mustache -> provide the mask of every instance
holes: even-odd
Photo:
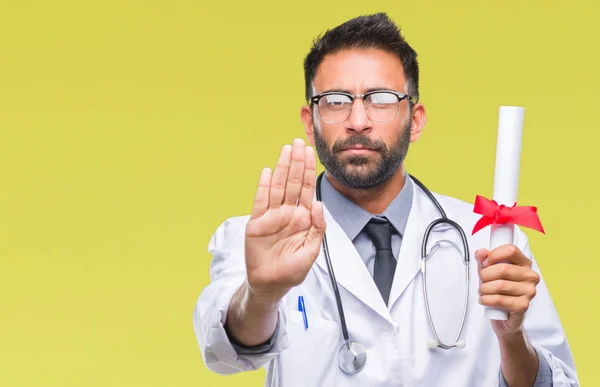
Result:
[[[339,140],[335,142],[332,148],[332,152],[339,152],[357,145],[361,145],[365,148],[379,152],[384,153],[387,149],[383,141],[379,140],[373,140],[366,136],[362,135],[355,135],[343,140]]]

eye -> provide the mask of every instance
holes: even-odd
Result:
[[[395,105],[398,101],[397,96],[391,93],[385,92],[379,92],[381,93],[376,93],[369,95],[368,100],[369,105],[376,107],[388,107],[391,105]]]
[[[325,96],[321,98],[319,105],[324,108],[331,109],[341,109],[345,108],[350,105],[352,101],[348,96],[340,94],[331,94]]]

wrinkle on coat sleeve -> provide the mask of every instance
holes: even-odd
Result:
[[[210,284],[203,289],[196,303],[193,314],[193,325],[204,363],[211,371],[221,374],[231,374],[259,369],[289,346],[285,323],[285,316],[282,309],[279,310],[279,328],[274,338],[274,344],[268,352],[257,354],[238,354],[229,340],[224,328],[231,299],[234,294],[246,279],[244,252],[244,242],[245,226],[249,216],[227,219],[214,233],[209,243],[208,250],[213,256],[210,268]]]

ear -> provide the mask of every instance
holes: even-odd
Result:
[[[314,133],[314,127],[313,114],[312,110],[309,105],[304,105],[301,109],[301,119],[304,125],[307,138],[310,144],[315,148]]]
[[[427,120],[425,108],[423,104],[418,103],[413,106],[412,113],[412,118],[411,135],[410,139],[411,143],[417,141],[420,137]]]

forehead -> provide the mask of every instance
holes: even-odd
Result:
[[[335,89],[345,90],[357,94],[363,93],[367,90],[375,88],[385,88],[405,92],[406,81],[401,60],[395,55],[379,49],[346,49],[326,56],[318,68],[313,84],[316,93],[320,93],[328,90]]]

